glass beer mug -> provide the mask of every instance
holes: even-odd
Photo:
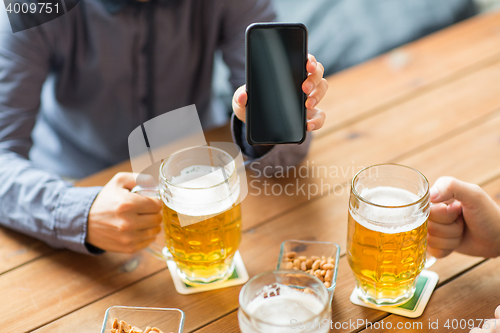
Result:
[[[427,231],[427,220],[430,212],[429,185],[424,175],[412,168],[395,164],[381,164],[365,168],[357,173],[352,181],[349,204],[347,250],[347,258],[355,276],[357,294],[362,300],[378,305],[392,305],[403,304],[411,298],[415,291],[417,277],[426,265]]]
[[[233,258],[240,244],[241,236],[240,182],[235,162],[229,154],[219,148],[207,146],[199,146],[178,151],[164,160],[160,167],[158,187],[153,189],[154,193],[158,193],[162,201],[163,227],[165,235],[165,246],[161,252],[152,248],[148,249],[156,256],[166,260],[173,259],[178,267],[178,274],[183,282],[193,285],[210,283],[227,279],[232,275],[234,268]],[[152,189],[137,186],[131,192],[152,191]]]
[[[301,271],[293,270],[277,270],[259,274],[248,281],[241,290],[239,296],[239,306],[238,316],[239,326],[242,333],[325,333],[330,331],[331,309],[331,301],[328,291],[322,282],[316,277]]]

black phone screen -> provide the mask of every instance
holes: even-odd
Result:
[[[307,75],[306,69],[307,55],[307,30],[303,24],[262,23],[249,26],[246,33],[246,78],[248,97],[246,117],[247,127],[247,140],[251,145],[262,144],[299,143],[305,141],[306,129],[306,115],[305,102],[306,96],[302,90],[302,85]]]

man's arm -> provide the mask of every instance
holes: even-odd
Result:
[[[39,109],[41,88],[48,74],[50,66],[50,48],[41,26],[18,33],[5,32],[0,34],[0,224],[14,230],[30,235],[58,248],[67,248],[78,252],[90,253],[85,243],[88,213],[100,187],[83,188],[75,187],[61,179],[57,174],[37,167],[27,159],[32,144],[31,135]]]

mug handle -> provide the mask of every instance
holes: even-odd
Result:
[[[431,255],[427,252],[426,253],[426,261],[424,267],[426,269],[430,268],[437,260],[437,258]]]
[[[154,242],[144,249],[150,254],[161,261],[174,260],[171,254],[166,247],[164,247]],[[135,193],[147,197],[157,198],[161,200],[158,187],[145,187],[138,185],[131,190],[131,193]]]

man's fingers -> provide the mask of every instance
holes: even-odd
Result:
[[[240,86],[236,91],[234,95],[234,99],[235,101],[238,105],[243,107],[246,106],[247,101],[246,86],[244,85],[242,86]]]
[[[306,65],[306,69],[308,73],[312,74],[316,71],[318,67],[318,63],[314,55],[310,54],[308,54],[308,60]]]
[[[305,103],[306,108],[309,109],[313,109],[322,99],[325,96],[328,89],[328,83],[325,79],[321,78],[320,82],[308,97]]]
[[[482,191],[479,186],[461,181],[453,177],[440,177],[433,186],[430,191],[430,196],[431,202],[435,203],[444,202],[453,199],[460,201],[463,206],[475,205],[481,202],[482,198]]]
[[[157,235],[161,232],[161,226],[157,225],[156,227],[142,230],[139,230],[134,232],[134,236],[138,241],[142,241],[146,240],[155,239]]]
[[[429,220],[439,223],[444,224],[450,224],[454,222],[462,212],[462,208],[460,202],[456,201],[448,205],[443,203],[433,204],[430,210]]]
[[[247,98],[246,87],[247,86],[243,85],[238,88],[233,95],[232,104],[233,111],[238,119],[245,123]]]
[[[317,63],[317,69],[313,72],[315,73],[310,73],[302,85],[302,89],[304,93],[309,95],[310,94],[316,89],[321,82],[322,82],[323,78],[324,69],[321,63]]]
[[[462,237],[449,238],[437,237],[430,234],[428,234],[427,237],[428,246],[434,249],[447,250],[452,250],[456,249],[459,245],[462,239]]]
[[[435,222],[429,219],[428,226],[428,234],[436,237],[445,238],[457,238],[463,236],[464,226],[464,222],[461,216],[451,223],[446,224]]]
[[[500,319],[500,305],[496,308],[495,313],[495,317],[496,319]]]
[[[307,111],[307,119],[308,117],[307,126],[307,131],[311,131],[319,129],[323,126],[324,123],[326,118],[326,115],[322,110],[315,108],[311,110],[309,108]]]
[[[161,228],[161,225],[162,217],[161,213],[158,213],[154,214],[140,214],[135,216],[129,219],[133,219],[131,227],[132,230],[145,230],[157,228]]]
[[[427,252],[432,256],[438,258],[443,258],[447,256],[453,252],[453,250],[449,250],[435,249],[431,247],[427,247]]]
[[[130,212],[140,214],[152,214],[156,213],[160,211],[162,207],[161,200],[157,198],[143,196],[137,193],[127,193],[119,205],[118,210],[120,212]]]
[[[125,188],[123,189],[132,190],[136,185],[136,174],[128,172],[118,172],[112,179],[112,181],[116,182],[119,186]]]

